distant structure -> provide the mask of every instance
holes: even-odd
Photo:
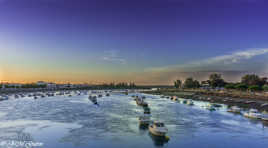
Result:
[[[201,84],[201,89],[208,89],[206,90],[211,89],[211,87],[209,81],[202,81]]]
[[[47,85],[47,83],[43,81],[38,81],[37,80],[36,85],[40,86],[43,85]]]
[[[157,88],[151,88],[152,91],[157,91],[159,89]]]
[[[46,85],[48,89],[56,89],[57,88],[57,84],[55,83],[47,83],[47,85]]]
[[[0,90],[8,90],[31,89],[47,89],[51,90],[62,89],[83,89],[92,87],[92,85],[86,84],[73,84],[69,83],[63,84],[57,84],[52,82],[38,81],[34,83],[23,84],[17,83],[0,82]]]

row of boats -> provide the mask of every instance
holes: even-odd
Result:
[[[164,138],[168,140],[169,139],[166,135],[168,131],[168,130],[163,122],[156,121],[152,121],[151,118],[151,111],[148,104],[145,100],[145,97],[133,96],[135,100],[137,105],[143,107],[143,115],[139,117],[139,123],[141,128],[148,128],[150,133],[154,136],[161,137],[159,138]]]
[[[51,91],[47,92],[43,91],[45,92],[39,91],[41,92],[22,93],[11,94],[1,95],[0,96],[0,101],[2,101],[14,98],[14,99],[25,98],[25,97],[30,98],[36,99],[41,98],[47,97],[60,96],[69,96],[69,97],[82,95],[83,93],[84,95],[88,94],[88,91]]]
[[[264,111],[265,112],[260,113],[257,109],[254,109],[252,108],[245,112],[244,113],[243,109],[237,106],[232,106],[226,110],[229,112],[237,114],[241,114],[246,117],[248,118],[259,119],[264,120],[262,121],[268,122],[268,113]],[[176,96],[168,97],[170,96],[161,96],[161,98],[165,98],[170,99],[177,102],[193,106],[194,104],[193,100],[189,99],[185,99],[179,98]],[[222,107],[222,105],[220,104],[212,103],[205,106],[204,106],[207,110],[212,111],[216,111],[216,109]]]
[[[29,92],[19,92],[12,94],[1,94],[0,97],[0,101],[2,101],[10,99],[16,99],[28,97],[29,98],[33,98],[35,99],[47,97],[60,96],[66,96],[70,97],[74,96],[87,95],[91,94],[92,95],[98,94],[101,95],[103,94],[108,95],[112,92],[125,93],[123,94],[128,95],[128,90],[92,90],[60,90],[58,91],[47,91]],[[99,97],[98,95],[97,97]]]
[[[268,122],[268,115],[266,111],[265,113],[265,111],[261,113],[256,109],[252,109],[254,108],[250,109],[248,110],[250,111],[243,113],[243,116],[248,117],[246,118],[260,119],[266,122]],[[242,109],[236,106],[232,106],[231,108],[226,111],[235,113],[240,114],[242,113]]]
[[[4,94],[0,95],[0,101],[2,101],[11,99],[15,98],[13,99],[26,98],[24,97],[36,99],[41,98],[57,96],[68,96],[68,97],[84,95],[88,95],[90,94],[94,102],[94,96],[98,97],[102,97],[104,93],[106,96],[110,96],[111,90],[90,90],[92,91],[84,90],[64,90],[60,91],[48,91],[30,92],[10,94]],[[122,90],[117,92],[122,92],[127,95],[128,95],[128,91]],[[89,98],[90,100],[90,97]]]

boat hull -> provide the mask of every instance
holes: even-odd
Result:
[[[139,121],[140,126],[141,125],[145,125],[148,126],[150,122],[151,121]]]
[[[245,113],[244,116],[248,118],[257,119],[261,119],[261,116],[256,114],[251,114]]]
[[[263,121],[268,122],[268,118],[262,118]]]
[[[161,132],[157,131],[153,128],[150,126],[149,127],[149,132],[154,135],[157,136],[161,137],[165,137],[166,135],[166,133],[165,132]]]
[[[240,111],[228,110],[227,112],[238,114],[242,114],[241,113]]]

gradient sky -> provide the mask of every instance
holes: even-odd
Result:
[[[139,84],[171,84],[174,79],[192,76],[200,80],[206,79],[211,72],[220,72],[227,81],[237,81],[241,75],[248,73],[255,73],[268,77],[268,2],[264,0],[0,0],[0,81],[5,82],[31,82],[39,80],[62,82],[71,82],[78,83],[82,82],[99,83],[106,82],[133,81]]]

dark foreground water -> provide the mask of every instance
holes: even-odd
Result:
[[[145,148],[160,147],[179,148],[179,147],[196,148],[263,148],[268,146],[268,128],[259,121],[250,120],[240,115],[236,115],[226,112],[226,106],[214,112],[211,112],[203,108],[206,103],[202,102],[195,102],[195,106],[188,106],[184,104],[180,104],[166,99],[162,99],[158,96],[147,95],[146,101],[149,103],[152,113],[153,120],[159,120],[165,123],[169,131],[168,135],[171,139],[167,142],[159,139],[150,135],[146,129],[139,129],[138,116],[142,114],[143,109],[135,104],[131,95],[127,96],[120,94],[113,94],[109,97],[104,97],[99,99],[100,107],[94,105],[86,98],[89,96],[81,96],[67,97],[59,96],[35,100],[31,98],[15,99],[0,102],[0,147],[7,148],[6,142],[10,142],[29,141],[43,143],[43,148],[136,148]]]

